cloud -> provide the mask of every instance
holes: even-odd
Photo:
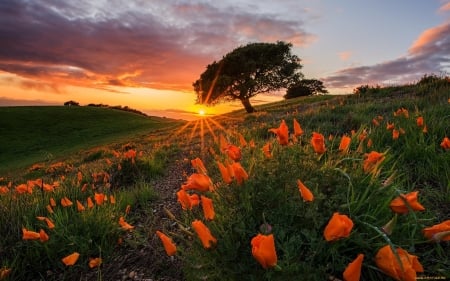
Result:
[[[364,84],[396,84],[412,82],[427,74],[437,74],[450,71],[450,20],[448,22],[426,30],[419,36],[409,49],[406,55],[393,60],[369,66],[354,67],[341,70],[328,77],[323,78],[325,85],[329,88],[350,88]]]
[[[249,42],[282,40],[291,42],[298,47],[307,44],[315,37],[303,30],[303,22],[277,18],[272,15],[229,7],[225,9],[206,3],[185,3],[178,1],[108,1],[107,5],[100,1],[75,0],[69,1],[51,0],[47,1],[4,0],[0,1],[0,36],[2,40],[0,51],[0,70],[15,74],[51,85],[72,85],[107,89],[112,86],[145,87],[157,89],[192,90],[192,84],[209,63],[220,58],[225,54],[238,46]]]
[[[450,11],[450,2],[447,2],[447,3],[443,5],[439,8],[438,12],[442,13]]]
[[[352,53],[351,51],[342,51],[344,52],[339,52],[338,54],[339,58],[343,61],[345,61],[349,59],[351,57]]]
[[[57,105],[61,105],[60,103],[54,102],[45,101],[37,99],[35,100],[12,99],[7,97],[1,97],[0,95],[0,106],[44,106]]]

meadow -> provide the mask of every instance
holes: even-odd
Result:
[[[0,264],[0,280],[332,280],[405,280],[450,278],[450,111],[450,84],[448,78],[424,79],[413,85],[380,88],[365,88],[356,94],[345,96],[318,96],[298,98],[257,107],[257,113],[249,114],[239,111],[152,131],[149,135],[129,133],[129,138],[80,151],[65,158],[34,163],[19,173],[2,177],[0,183]]]

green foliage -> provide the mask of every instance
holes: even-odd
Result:
[[[448,132],[448,107],[449,91],[448,87],[429,92],[427,97],[414,96],[407,99],[391,99],[390,94],[405,95],[398,90],[380,88],[377,99],[372,99],[370,95],[362,101],[351,96],[326,102],[316,102],[308,107],[279,103],[279,107],[269,105],[267,110],[244,120],[229,136],[229,140],[236,145],[238,141],[231,135],[239,133],[256,142],[256,148],[243,148],[241,164],[249,174],[249,179],[242,186],[234,182],[229,185],[224,184],[214,162],[207,166],[209,174],[217,186],[215,192],[206,195],[213,198],[216,217],[211,221],[204,221],[199,210],[185,211],[183,218],[187,227],[193,219],[202,219],[217,239],[217,245],[210,249],[204,249],[196,236],[182,250],[186,280],[295,280],[299,278],[310,280],[342,279],[342,273],[348,264],[360,253],[364,254],[361,280],[387,280],[387,276],[376,267],[374,259],[378,249],[385,245],[400,247],[417,256],[425,269],[425,276],[450,277],[449,243],[431,243],[422,235],[422,229],[449,219],[450,191],[450,154],[439,145]],[[278,257],[278,267],[264,270],[252,256],[250,241],[266,223],[270,225],[275,238],[275,244]],[[426,207],[425,211],[399,215],[392,234],[387,236],[380,228],[395,216],[388,205],[396,196],[419,190],[419,202]],[[305,133],[286,147],[279,145],[272,133],[267,135],[268,129],[278,127],[281,119],[275,119],[270,114],[278,110],[287,114],[283,116],[292,133],[293,117],[300,122]],[[355,222],[350,236],[334,242],[326,242],[323,236],[324,229],[334,211],[347,215]],[[366,153],[372,151],[384,152],[386,157],[374,173],[366,173],[362,168]],[[313,152],[309,138],[314,130],[325,135],[327,152],[320,156]],[[314,202],[303,202],[296,185],[298,178],[311,190],[315,197]],[[344,154],[338,150],[340,139],[343,134],[352,135],[349,153]],[[273,158],[265,158],[260,150],[269,141],[272,145]],[[395,128],[404,132],[396,140],[386,126],[389,122],[395,124]],[[427,132],[415,122],[418,116],[423,117]],[[393,113],[401,108],[408,110],[408,116]],[[214,160],[226,162],[227,157],[224,153]],[[359,137],[366,133],[365,139]],[[388,103],[382,97],[390,99]]]
[[[192,84],[197,95],[197,103],[211,105],[215,104],[221,101],[240,100],[243,104],[247,112],[253,112],[254,110],[249,101],[250,98],[258,94],[278,90],[282,88],[286,88],[300,79],[302,75],[297,71],[302,67],[299,58],[291,53],[292,44],[279,41],[276,43],[252,43],[237,48],[227,54],[219,61],[208,65],[206,70],[201,74],[199,79]]]
[[[286,93],[283,97],[286,99],[289,99],[297,97],[308,96],[318,94],[324,94],[328,93],[322,81],[314,79],[302,79],[297,83],[293,85],[292,85],[288,88]]]

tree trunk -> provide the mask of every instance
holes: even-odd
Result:
[[[252,105],[251,106],[249,98],[243,98],[245,99],[241,99],[241,101],[247,113],[252,113],[256,111]]]

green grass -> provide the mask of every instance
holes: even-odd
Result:
[[[85,107],[70,107],[57,106],[53,107],[0,107],[0,160],[0,174],[13,171],[19,168],[24,168],[36,162],[53,161],[66,155],[100,145],[124,142],[132,135],[144,135],[159,129],[164,129],[179,124],[179,122],[171,119],[144,116],[132,113],[107,108]]]

